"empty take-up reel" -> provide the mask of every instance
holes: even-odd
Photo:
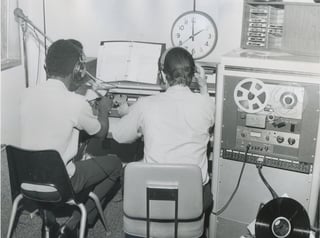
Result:
[[[266,87],[264,83],[260,80],[253,78],[247,78],[245,79],[240,81],[236,86],[234,92],[234,100],[239,109],[244,111],[248,113],[256,113],[264,109],[264,108],[267,104],[268,100],[268,95]]]

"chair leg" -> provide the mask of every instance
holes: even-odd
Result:
[[[50,236],[50,231],[48,219],[47,215],[47,211],[45,209],[41,209],[40,212],[43,222],[43,227],[41,231],[42,232],[42,236],[40,237],[47,238],[53,238],[51,237]]]
[[[89,197],[94,200],[95,203],[101,217],[103,225],[106,231],[108,237],[109,236],[111,235],[111,230],[108,228],[106,220],[104,214],[100,201],[96,194],[92,192],[90,192]]]
[[[7,238],[10,238],[11,236],[12,231],[13,227],[16,214],[19,202],[23,199],[23,198],[22,194],[19,194],[14,200],[12,207],[11,215],[10,218],[8,231],[7,236]]]
[[[84,238],[85,236],[86,221],[87,219],[87,212],[85,207],[84,204],[80,203],[82,204],[78,204],[76,205],[80,208],[81,214],[80,227],[80,231],[79,238]]]
[[[45,238],[53,238],[51,237],[50,236],[50,231],[49,227],[45,226]]]

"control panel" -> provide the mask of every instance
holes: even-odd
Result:
[[[116,87],[108,91],[116,98],[120,98],[120,102],[121,100],[126,100],[129,106],[133,104],[141,97],[148,96],[163,92],[164,90],[160,85],[154,84],[142,83],[127,81],[120,81],[118,82],[112,82]],[[211,62],[196,62],[204,69],[207,83],[208,92],[211,97],[215,97],[216,83],[216,64]],[[116,103],[110,112],[110,117],[120,117],[119,113],[117,109],[118,104]],[[193,92],[198,93],[199,91],[199,86],[197,82],[192,81],[190,87]]]
[[[308,174],[312,173],[314,160],[319,116],[319,100],[313,100],[318,98],[319,86],[305,83],[297,83],[281,81],[281,83],[267,79],[246,78],[235,76],[226,76],[224,91],[224,100],[223,119],[221,150],[221,156],[225,159],[240,161],[244,161],[244,152],[247,145],[250,145],[250,150],[248,154],[246,163],[261,163],[265,166],[294,171]]]

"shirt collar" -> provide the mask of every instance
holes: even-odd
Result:
[[[59,80],[55,79],[49,78],[46,82],[45,84],[50,87],[55,88],[57,88],[69,91],[63,82]]]
[[[166,91],[171,93],[172,92],[191,92],[190,88],[187,86],[178,85],[174,85],[174,86],[169,87]]]

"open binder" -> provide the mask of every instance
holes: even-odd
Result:
[[[97,77],[105,82],[109,82],[120,88],[137,89],[161,89],[158,80],[158,61],[161,54],[165,49],[165,44],[163,43],[132,41],[101,41],[98,54],[97,65]]]

